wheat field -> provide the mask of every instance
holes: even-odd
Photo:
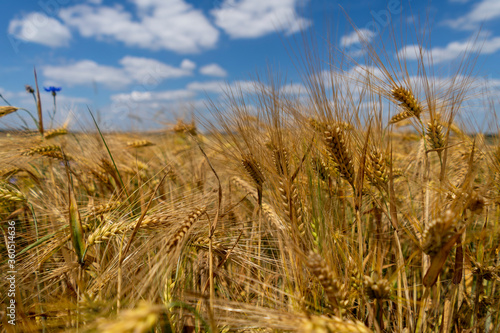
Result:
[[[209,103],[210,117],[201,117],[191,122],[181,120],[166,131],[151,133],[102,133],[96,129],[77,132],[64,128],[0,133],[0,211],[2,234],[0,271],[8,272],[9,226],[15,224],[17,332],[411,332],[498,332],[500,328],[500,147],[497,132],[485,134],[473,129],[457,115],[467,111],[468,101],[481,97],[472,69],[477,53],[465,54],[454,75],[444,81],[431,74],[432,65],[422,53],[415,76],[408,72],[404,55],[388,65],[385,54],[365,43],[368,65],[355,64],[356,71],[344,70],[334,56],[323,63],[310,54],[302,64],[306,89],[300,96],[282,89],[285,81],[273,72],[259,80],[252,93],[228,87],[223,103]],[[20,110],[5,105],[0,112],[3,121]],[[11,331],[7,308],[2,308],[3,330]],[[9,290],[9,280],[2,279],[0,289]],[[487,112],[495,113],[493,103]],[[2,292],[3,304],[8,294]]]

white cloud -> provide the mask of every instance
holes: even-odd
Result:
[[[84,97],[72,96],[68,96],[63,89],[57,96],[57,105],[58,113],[59,113],[65,116],[61,119],[65,119],[66,115],[65,111],[73,109],[79,106],[91,105],[92,101],[88,98]],[[53,108],[53,98],[51,94],[45,92],[41,93],[41,100],[43,108],[46,112],[52,112]],[[34,109],[34,102],[32,97],[26,94],[23,94],[22,100],[28,107],[28,109]]]
[[[306,88],[303,84],[296,83],[292,83],[290,84],[284,85],[281,89],[284,93],[294,95],[304,94],[307,93],[307,89]]]
[[[342,47],[346,47],[350,46],[354,44],[359,44],[363,41],[365,41],[369,43],[373,38],[375,35],[375,33],[367,29],[359,29],[358,31],[354,31],[341,37],[340,42],[340,43]],[[361,38],[360,40],[360,36],[361,34]]]
[[[184,59],[181,63],[181,68],[186,70],[190,70],[190,71],[195,69],[196,68],[196,64],[188,59]]]
[[[118,105],[133,108],[139,105],[151,105],[151,103],[157,103],[165,101],[178,101],[189,100],[195,97],[196,93],[192,91],[183,89],[177,90],[172,90],[153,92],[147,92],[133,91],[129,93],[123,93],[112,95],[111,98],[112,102]]]
[[[153,97],[156,99],[161,100],[165,100],[170,101],[175,100],[183,100],[192,98],[196,95],[194,92],[186,90],[180,89],[178,90],[174,90],[158,92],[153,93]]]
[[[5,89],[0,87],[0,94],[7,100],[14,96],[14,93],[6,90]],[[0,104],[3,105],[4,105],[5,101],[4,103],[3,99],[0,99]]]
[[[297,0],[242,0],[237,2],[234,0],[225,0],[220,7],[213,10],[211,12],[215,19],[215,24],[226,32],[231,38],[257,38],[277,31],[278,30],[283,31],[287,34],[292,34],[308,27],[312,23],[308,19],[298,16],[295,8],[298,2]]]
[[[226,82],[222,81],[218,80],[220,81],[213,81],[199,82],[197,81],[189,83],[186,87],[187,89],[196,91],[200,91],[218,93],[222,93],[227,85]]]
[[[361,79],[362,77],[371,76],[382,78],[384,75],[383,71],[378,68],[379,67],[364,65],[356,65],[349,69],[348,73],[350,78],[351,77],[357,79]],[[334,76],[339,74],[337,73],[333,73]]]
[[[8,29],[9,34],[13,35],[14,37],[27,42],[33,42],[52,47],[56,47],[67,46],[71,38],[71,34],[68,28],[66,27],[57,20],[49,17],[42,13],[32,12],[19,19],[14,19],[10,21]]]
[[[54,65],[47,65],[42,68],[45,77],[56,82],[71,85],[88,85],[94,82],[102,84],[108,87],[117,89],[122,88],[134,82],[143,85],[155,86],[167,78],[177,78],[192,75],[192,70],[181,66],[193,68],[194,62],[187,65],[184,60],[179,68],[168,65],[154,59],[128,56],[126,56],[119,61],[122,67],[116,67],[99,64],[91,60],[82,60],[72,64],[56,66]]]
[[[446,23],[453,28],[463,30],[474,30],[478,28],[482,22],[490,21],[500,17],[500,1],[496,0],[483,0],[476,4],[475,4],[473,9],[466,15],[456,19],[447,21]]]
[[[200,73],[204,75],[210,76],[223,77],[227,76],[227,72],[221,67],[217,64],[213,63],[212,64],[206,65],[200,68]]]
[[[182,61],[180,69],[163,63],[155,59],[127,56],[120,60],[120,64],[124,67],[124,71],[134,79],[138,83],[150,85],[155,85],[168,78],[177,78],[192,75],[192,70],[196,65],[188,60],[186,60]],[[186,65],[186,61],[190,62]]]
[[[241,92],[250,94],[254,94],[262,91],[268,89],[268,87],[264,84],[260,82],[256,81],[246,80],[241,80],[237,81],[233,81],[229,86],[230,90],[237,92],[241,91]]]
[[[62,9],[59,14],[67,25],[76,28],[83,37],[94,37],[119,41],[131,46],[155,50],[161,49],[184,53],[193,53],[205,49],[213,48],[217,42],[219,33],[211,24],[201,11],[193,8],[193,6],[181,0],[133,0],[138,10],[139,20],[134,19],[132,14],[126,11],[123,6],[117,5],[113,7],[84,5],[78,5]]]
[[[122,69],[110,66],[101,65],[91,60],[83,60],[73,64],[58,66],[49,65],[42,68],[44,76],[47,78],[63,84],[74,85],[86,85],[94,82],[103,84],[109,87],[122,87],[131,83],[132,80]]]
[[[480,51],[481,54],[492,54],[500,50],[500,37],[492,37],[494,38],[487,39],[482,42],[479,42],[475,44],[468,41],[460,42],[452,42],[444,47],[435,47],[430,50],[422,49],[424,53],[424,60],[428,57],[429,51],[432,58],[433,63],[437,63],[445,61],[455,60],[459,57],[463,56],[464,52],[476,52]],[[416,45],[406,45],[399,53],[399,57],[404,57],[407,59],[416,60],[420,58],[420,46]]]

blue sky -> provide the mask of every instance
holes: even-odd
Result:
[[[334,46],[355,54],[359,41],[343,11],[369,40],[383,39],[392,25],[427,20],[432,28],[432,44],[429,48],[434,57],[434,63],[446,72],[446,67],[467,48],[469,41],[481,30],[482,54],[478,59],[476,74],[490,80],[492,86],[500,86],[500,0],[445,0],[429,2],[424,1],[372,0],[349,1],[305,0],[145,0],[112,1],[99,0],[27,0],[3,2],[0,14],[0,92],[11,104],[35,111],[33,98],[24,91],[24,84],[34,85],[33,68],[37,68],[40,86],[59,86],[63,89],[58,95],[58,113],[53,126],[59,126],[69,119],[73,124],[85,122],[88,107],[98,115],[104,128],[135,129],[157,128],[193,109],[203,113],[206,96],[217,99],[224,84],[249,86],[256,71],[263,73],[269,63],[293,84],[290,89],[300,89],[300,77],[284,44],[294,38],[300,39],[300,32],[313,32],[320,42],[327,32]],[[17,126],[17,117],[0,118],[0,128]],[[52,109],[52,97],[44,91],[42,100],[46,113]],[[410,51],[413,43],[409,38],[405,46]]]

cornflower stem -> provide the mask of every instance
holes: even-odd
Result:
[[[2,94],[0,94],[0,98],[9,106],[11,106],[11,104],[4,98]]]
[[[53,127],[53,123],[56,113],[57,110],[56,105],[57,107],[56,100],[56,94],[54,93],[52,94],[53,98],[53,102],[54,108],[53,113],[51,117],[51,121],[50,125],[51,129]]]

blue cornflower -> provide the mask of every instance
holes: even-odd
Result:
[[[57,87],[52,86],[48,87],[44,87],[44,90],[48,92],[51,92],[53,96],[55,96],[57,92],[61,91],[62,88],[61,87]]]

